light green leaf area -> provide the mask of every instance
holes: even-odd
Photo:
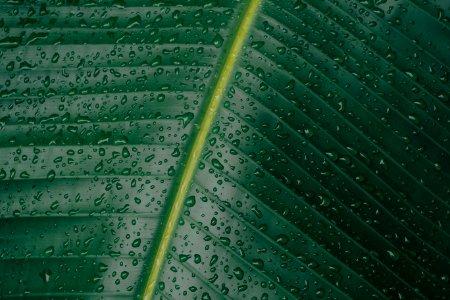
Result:
[[[448,3],[441,0],[153,0],[76,0],[58,1],[0,0],[0,299],[403,299],[446,299],[450,293],[450,116],[448,79],[449,75],[450,20]]]

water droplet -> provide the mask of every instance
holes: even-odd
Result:
[[[257,168],[254,173],[254,174],[256,177],[263,178],[265,175],[264,171],[262,169],[258,168]]]
[[[98,268],[99,272],[106,272],[108,270],[108,266],[107,265],[103,263],[99,263],[99,264]]]
[[[190,196],[186,198],[186,203],[185,201],[186,206],[191,207],[193,207],[195,205],[196,201],[196,200],[195,196]]]
[[[216,48],[220,48],[223,44],[224,40],[222,36],[220,34],[216,34],[212,41],[213,44]]]
[[[195,254],[194,257],[194,262],[197,264],[201,263],[202,259],[201,261],[201,256],[199,254]]]
[[[209,266],[213,266],[218,260],[218,256],[214,254],[215,255],[212,255],[209,265]]]
[[[416,114],[410,114],[412,115],[408,115],[408,119],[412,121],[414,124],[419,125],[420,123],[420,117]]]
[[[284,234],[281,234],[277,236],[276,241],[278,244],[282,245],[286,245],[289,241],[289,240],[288,236]]]
[[[265,91],[269,89],[269,87],[266,83],[262,82],[261,82],[259,87],[260,91]]]
[[[234,269],[233,272],[233,273],[238,280],[242,280],[244,276],[244,271],[239,267],[238,267]]]
[[[248,285],[239,285],[238,287],[238,291],[241,292],[242,292],[248,289]]]
[[[396,250],[387,250],[387,254],[388,253],[390,258],[395,261],[397,261],[399,259],[400,255]]]
[[[30,174],[26,171],[24,171],[20,173],[19,177],[23,179],[27,179],[30,178]]]
[[[211,283],[214,283],[218,278],[218,274],[215,274],[210,278],[207,280]]]
[[[14,63],[15,65],[14,61],[9,62],[6,66],[6,70],[9,72],[13,71],[14,67]]]
[[[21,42],[22,38],[20,37],[7,37],[0,40],[0,48],[14,48],[19,46]]]
[[[52,56],[51,61],[53,63],[57,63],[60,57],[59,53],[56,53]]]
[[[325,294],[325,292],[324,288],[319,288],[315,291],[317,292],[315,293],[318,298],[323,298]]]
[[[102,24],[101,27],[104,28],[113,28],[115,25],[118,19],[118,17],[110,17],[106,19],[105,19]]]
[[[52,171],[49,171],[47,175],[47,179],[49,182],[53,182],[55,178],[56,174],[54,170],[50,170]]]
[[[136,248],[140,246],[141,244],[141,240],[142,239],[139,238],[135,239],[132,243],[132,247]]]
[[[180,254],[179,257],[180,262],[182,262],[182,263],[187,261],[187,260],[191,258],[191,255]]]
[[[124,280],[125,279],[129,276],[129,272],[125,271],[122,271],[120,276],[122,280],[123,279]]]
[[[391,48],[389,47],[387,52],[385,56],[386,60],[390,61],[391,62],[395,60],[397,56],[396,52]]]
[[[284,89],[287,91],[293,90],[295,86],[295,80],[291,80],[285,85]]]
[[[176,148],[175,148],[171,154],[172,157],[179,157],[180,155],[180,151],[178,147]]]
[[[183,128],[186,128],[189,123],[193,120],[194,116],[194,114],[190,112],[185,113],[180,115],[177,115],[176,118],[177,119],[182,121],[182,124]]]
[[[259,269],[262,269],[264,267],[264,263],[262,259],[254,259],[253,258],[252,265]]]
[[[312,128],[306,128],[304,131],[305,136],[309,138],[311,138],[314,134],[314,130],[313,132]]]
[[[229,238],[227,237],[220,237],[219,239],[225,246],[229,246],[231,242]]]
[[[103,160],[101,160],[95,167],[95,172],[100,172],[103,168]]]
[[[299,11],[303,10],[308,6],[301,0],[297,0],[294,5],[294,9]]]
[[[214,158],[213,157],[212,161],[211,161],[214,167],[220,170],[223,170],[224,168],[224,167],[219,160],[218,160]]]
[[[286,53],[286,47],[277,47],[277,50],[278,54],[282,55]]]
[[[141,21],[141,17],[142,16],[138,15],[137,16],[130,18],[126,27],[126,28],[130,29],[128,28],[140,27],[141,25],[142,19]]]
[[[52,256],[54,254],[55,250],[53,246],[51,246],[49,247],[44,250],[44,254],[47,256]]]
[[[413,71],[405,71],[405,74],[411,78],[412,80],[416,80],[417,78],[417,74]]]
[[[59,202],[58,201],[54,201],[50,206],[50,209],[53,210],[57,209],[59,206]]]
[[[176,173],[176,171],[174,167],[172,166],[170,166],[168,170],[168,175],[170,176],[174,176]]]
[[[255,41],[251,43],[251,47],[255,49],[258,49],[264,46],[265,42],[263,41]]]
[[[44,283],[48,283],[50,280],[50,278],[52,274],[51,270],[47,269],[39,273],[39,276],[43,279]]]
[[[254,214],[259,218],[262,218],[263,216],[262,212],[260,211],[256,205],[253,205],[251,209]]]
[[[130,153],[127,147],[124,147],[122,150],[122,156],[123,158],[127,158],[130,157]]]
[[[96,288],[96,292],[101,293],[104,289],[104,285],[100,285]]]
[[[105,194],[104,193],[99,197],[94,199],[94,205],[97,206],[101,205],[101,204],[105,198]]]
[[[441,164],[438,163],[434,163],[433,165],[436,171],[441,171],[442,169],[442,168]]]

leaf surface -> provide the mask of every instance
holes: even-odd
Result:
[[[450,164],[448,82],[450,40],[448,10],[443,1],[358,1],[354,0],[238,1],[75,1],[2,1],[0,13],[0,77],[0,298],[93,299],[307,299],[322,298],[345,299],[445,299],[449,292]]]

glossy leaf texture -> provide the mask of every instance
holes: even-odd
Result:
[[[449,54],[449,7],[446,1],[398,0],[263,0],[214,120],[173,237],[154,295],[156,299],[445,299],[449,292],[450,159]],[[141,299],[170,205],[201,120],[210,112],[204,109],[226,59],[248,1],[83,1],[7,1],[1,3],[0,23],[0,299]]]
[[[223,49],[223,41],[231,38],[236,2],[224,1],[208,4],[203,1],[106,1],[82,1],[3,1],[1,8],[1,95],[0,204],[0,298],[103,299],[118,299],[135,298],[148,268],[149,256],[168,196],[175,180],[195,123]]]

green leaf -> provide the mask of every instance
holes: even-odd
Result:
[[[340,299],[445,299],[449,292],[450,159],[449,56],[449,21],[443,1],[272,0],[100,1],[2,1],[0,13],[0,182],[0,298],[67,299],[305,299],[325,298]]]

